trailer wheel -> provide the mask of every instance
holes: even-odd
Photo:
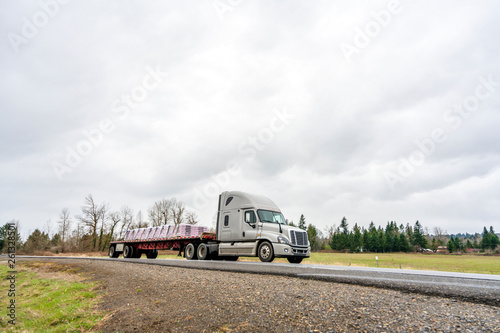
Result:
[[[300,264],[302,262],[303,258],[299,257],[288,257],[287,259],[289,262],[290,263]]]
[[[146,254],[147,258],[150,259],[156,259],[158,255],[158,251],[156,250],[152,250],[152,251]]]
[[[195,245],[193,243],[189,243],[185,248],[185,255],[186,259],[191,260],[197,259],[197,253]]]
[[[115,247],[113,244],[112,246],[110,246],[108,254],[110,258],[117,258],[119,255],[120,254],[116,252]]]
[[[209,255],[209,249],[205,243],[202,243],[198,245],[197,252],[197,256],[199,260],[208,260],[210,256]]]
[[[123,254],[124,258],[133,258],[133,247],[128,245],[124,247],[124,251]]]
[[[274,251],[272,246],[268,241],[264,241],[259,245],[258,252],[259,259],[263,262],[272,262],[274,259]]]

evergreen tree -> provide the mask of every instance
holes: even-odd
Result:
[[[410,252],[411,248],[410,243],[409,245],[408,239],[405,233],[401,233],[400,236],[400,251],[405,252]]]
[[[456,251],[456,245],[455,247],[454,237],[452,236],[451,235],[450,239],[447,244],[447,248],[450,253],[452,253]]]
[[[301,230],[306,230],[307,226],[306,228],[306,222],[305,218],[303,214],[301,214],[299,221],[298,228],[303,229]]]
[[[332,250],[336,250],[338,251],[342,250],[342,244],[340,244],[340,233],[341,235],[339,228],[337,227],[333,233],[331,241],[330,246],[332,249]]]
[[[339,251],[343,251],[350,248],[350,236],[348,228],[348,224],[346,219],[347,218],[343,217],[340,227],[337,228],[335,232],[334,236],[332,239],[331,248]]]
[[[356,223],[353,229],[353,231],[350,235],[350,239],[349,246],[350,252],[356,253],[360,251],[362,246],[363,246],[362,239],[363,235],[362,237],[361,231]]]
[[[48,250],[50,246],[50,241],[49,236],[45,232],[41,232],[37,229],[35,229],[35,231],[29,236],[27,240],[23,246],[24,251],[28,253],[32,253],[37,250],[44,251]]]
[[[421,225],[417,219],[413,231],[412,245],[422,248],[427,248],[428,244],[426,239],[424,235],[423,229]]]
[[[309,225],[307,229],[308,238],[310,243],[311,249],[311,251],[318,251],[320,247],[317,229],[316,228],[314,225],[310,224]]]
[[[370,225],[367,235],[365,245],[366,249],[371,252],[376,252],[378,251],[377,242],[378,244],[377,234],[377,230],[373,222],[371,222]]]
[[[362,246],[364,251],[370,251],[368,244],[369,237],[368,230],[363,228],[362,235]]]
[[[438,246],[439,246],[436,238],[433,237],[432,240],[430,248],[435,252],[436,251]]]
[[[349,230],[347,220],[344,216],[341,221],[340,228],[341,228],[343,233],[347,236],[349,234]]]
[[[23,245],[19,230],[18,231],[19,225],[19,220],[11,220],[4,225],[0,227],[0,252],[8,252],[9,242],[9,236],[12,242],[12,236],[14,235],[15,239],[16,249],[17,250],[21,249],[22,245]]]
[[[4,248],[4,246],[8,243],[6,238],[7,234],[8,224],[4,224],[6,225],[0,227],[0,250]]]
[[[491,250],[495,250],[495,249],[499,244],[500,246],[500,240],[499,238],[494,231],[493,227],[491,225],[490,228],[489,233],[491,236],[491,241],[490,248]]]
[[[480,246],[482,250],[488,250],[486,249],[494,250],[500,243],[498,236],[495,233],[492,226],[490,226],[490,230],[489,230],[485,227],[483,228],[482,239],[480,243]]]
[[[386,244],[385,233],[383,228],[381,227],[379,227],[376,234],[376,252],[384,252],[384,251]]]
[[[464,246],[463,242],[459,237],[455,237],[454,239],[453,237],[453,243],[454,247],[458,253],[464,250]]]
[[[405,232],[408,239],[411,244],[413,240],[413,229],[410,225],[408,222],[405,228]]]

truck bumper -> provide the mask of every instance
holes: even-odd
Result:
[[[303,247],[296,247],[284,244],[278,243],[273,243],[274,250],[275,254],[275,257],[298,257],[309,258],[310,256],[310,247],[305,248]]]

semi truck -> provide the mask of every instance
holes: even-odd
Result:
[[[306,231],[293,226],[289,225],[278,206],[271,200],[266,197],[239,191],[226,191],[219,195],[215,233],[206,232],[207,227],[184,225],[166,225],[162,227],[128,230],[123,240],[110,242],[109,257],[116,258],[121,254],[125,258],[140,258],[144,253],[148,259],[156,259],[159,250],[168,249],[178,250],[187,260],[223,260],[234,261],[241,257],[258,257],[263,262],[271,262],[276,258],[286,258],[291,263],[300,263],[305,258],[310,257],[310,245]]]

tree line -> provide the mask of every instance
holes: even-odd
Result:
[[[92,194],[85,197],[80,212],[72,217],[68,208],[63,208],[59,215],[55,232],[52,232],[52,223],[48,221],[42,231],[38,228],[31,232],[24,243],[19,236],[19,221],[8,221],[16,223],[18,236],[17,249],[27,253],[32,253],[36,251],[69,252],[83,252],[106,251],[112,239],[121,239],[127,230],[138,228],[152,227],[170,224],[178,225],[182,223],[193,224],[198,224],[198,218],[196,214],[185,207],[184,203],[175,198],[158,200],[147,209],[147,220],[139,210],[136,215],[131,208],[125,205],[118,210],[111,210],[109,204],[96,202]],[[0,228],[0,249],[4,248],[4,237],[7,224]]]
[[[127,230],[173,224],[177,225],[181,223],[198,224],[198,218],[196,214],[185,207],[184,203],[174,198],[155,201],[147,210],[147,219],[139,210],[136,215],[130,207],[122,206],[120,210],[112,211],[107,203],[97,203],[89,193],[81,207],[81,212],[72,217],[67,207],[62,209],[58,219],[56,232],[52,233],[50,220],[46,225],[45,230],[35,229],[23,243],[19,235],[20,221],[8,221],[16,224],[18,232],[17,239],[17,249],[29,254],[36,251],[69,252],[81,252],[106,251],[112,239],[121,239]],[[326,229],[324,233],[311,223],[307,224],[303,213],[296,226],[307,231],[312,251],[329,250],[354,253],[367,251],[372,252],[403,252],[420,251],[428,249],[435,251],[442,245],[451,253],[467,251],[471,249],[479,251],[499,251],[500,241],[492,226],[488,229],[484,226],[482,234],[449,235],[439,227],[434,228],[433,235],[417,221],[413,224],[398,224],[394,221],[387,222],[386,227],[376,226],[372,221],[368,227],[360,227],[356,222],[351,229],[345,216],[340,222],[339,226],[334,225]],[[4,249],[4,240],[7,228],[7,224],[0,228],[0,249]],[[289,225],[295,226],[292,220]]]
[[[481,251],[499,251],[500,241],[492,226],[488,229],[484,227],[482,234],[477,234],[459,237],[448,234],[438,227],[434,228],[434,233],[430,234],[417,219],[414,225],[406,224],[398,224],[393,221],[387,222],[385,228],[378,226],[371,222],[368,228],[359,227],[357,223],[351,229],[345,216],[341,221],[338,227],[334,226],[327,228],[325,235],[312,224],[306,225],[305,216],[301,215],[297,227],[307,231],[312,251],[327,250],[356,253],[361,252],[401,252],[424,251],[428,250],[437,251],[438,247],[445,247],[450,253],[467,251],[469,249]],[[289,223],[294,226],[293,222]]]

